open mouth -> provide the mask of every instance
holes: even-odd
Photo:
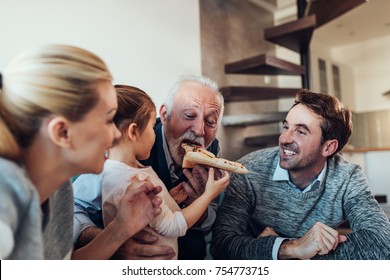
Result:
[[[198,146],[203,147],[203,145],[197,142],[189,140],[186,139],[185,141],[184,139],[182,143],[189,144],[187,145],[194,146]]]
[[[297,154],[297,153],[289,149],[287,149],[283,148],[283,153],[288,156],[293,156]]]

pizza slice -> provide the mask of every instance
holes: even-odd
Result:
[[[182,167],[185,168],[193,168],[197,164],[206,165],[231,172],[245,174],[249,172],[245,166],[240,163],[232,161],[217,157],[212,153],[200,146],[186,143],[182,143],[182,147],[184,148],[185,152]]]

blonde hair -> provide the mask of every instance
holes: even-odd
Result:
[[[48,45],[30,49],[17,56],[6,68],[2,76],[2,88],[0,94],[0,156],[19,161],[21,148],[27,148],[40,128],[43,118],[51,114],[55,114],[63,116],[71,121],[79,121],[97,104],[98,98],[95,89],[96,82],[100,80],[112,81],[112,77],[105,63],[96,55],[86,50],[74,46],[58,45]]]

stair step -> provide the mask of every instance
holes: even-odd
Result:
[[[263,87],[237,86],[228,86],[220,88],[220,90],[224,97],[225,102],[253,101],[258,100],[271,100],[281,98],[290,98],[295,97],[295,95],[299,89],[297,88],[285,88]]]
[[[246,146],[250,146],[263,147],[277,146],[278,144],[280,134],[276,134],[272,135],[268,135],[252,137],[248,137],[244,139],[244,142]]]
[[[265,40],[269,41],[287,48],[297,52],[305,52],[309,47],[313,32],[316,25],[316,18],[315,14],[310,16],[306,17],[290,22],[281,25],[268,28],[264,29],[264,36]]]
[[[304,75],[305,71],[305,67],[301,65],[295,64],[266,54],[262,54],[257,56],[252,57],[238,61],[226,64],[225,67],[225,73],[230,74],[246,74],[269,75]]]
[[[317,28],[323,25],[344,14],[362,4],[368,2],[368,0],[344,0],[342,1],[338,0],[320,0],[316,1],[312,1],[309,5],[310,5],[309,10],[309,15],[316,14]]]
[[[224,116],[222,120],[222,124],[225,126],[230,126],[228,127],[237,126],[242,126],[259,125],[263,124],[276,123],[280,122],[285,119],[286,116],[288,112],[266,112],[268,113],[254,114],[238,115],[234,115]]]

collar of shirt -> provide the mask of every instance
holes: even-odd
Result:
[[[162,132],[162,141],[164,153],[168,168],[169,168],[170,176],[172,181],[175,181],[179,179],[179,177],[175,172],[175,166],[172,158],[167,144],[165,134],[164,127],[163,125],[161,126]]]
[[[327,167],[327,163],[326,161],[324,167],[318,176],[313,180],[311,184],[304,189],[302,190],[296,186],[290,181],[288,171],[280,167],[279,163],[278,161],[273,177],[273,181],[287,181],[289,185],[302,192],[303,193],[309,192],[310,190],[315,189],[322,183],[325,177]]]

